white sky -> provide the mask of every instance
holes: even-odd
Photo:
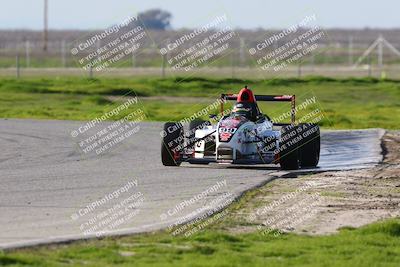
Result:
[[[318,18],[318,24],[324,27],[361,28],[367,27],[376,28],[393,28],[400,27],[400,0],[382,0],[378,1],[364,0],[273,0],[248,0],[242,1],[230,0],[114,0],[49,0],[49,27],[55,29],[83,29],[104,28],[118,22],[127,16],[152,8],[161,8],[173,13],[172,28],[193,27],[198,25],[197,20],[207,20],[207,16],[211,13],[219,13],[224,12],[229,16],[231,26],[247,29],[259,27],[270,28],[282,28],[308,14],[315,13]],[[43,0],[0,0],[0,29],[7,29],[41,29],[43,25]]]

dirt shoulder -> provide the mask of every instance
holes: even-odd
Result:
[[[400,131],[388,131],[384,136],[382,142],[384,157],[383,162],[372,168],[359,170],[326,172],[296,177],[279,178],[256,190],[251,198],[231,215],[238,224],[232,224],[227,230],[238,233],[259,230],[278,229],[291,232],[313,234],[327,234],[336,232],[341,227],[357,227],[374,222],[378,220],[400,216]]]

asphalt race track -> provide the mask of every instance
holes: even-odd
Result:
[[[84,234],[89,227],[99,226],[105,211],[113,214],[115,205],[132,196],[130,203],[136,202],[137,206],[129,210],[131,216],[119,225],[101,224],[109,227],[105,234],[118,234],[148,231],[167,227],[177,221],[190,219],[192,212],[206,205],[209,210],[216,207],[218,197],[236,198],[245,191],[265,183],[288,173],[279,170],[279,166],[231,167],[214,164],[206,166],[184,164],[180,167],[163,167],[160,161],[160,137],[161,123],[141,123],[139,131],[112,150],[100,156],[82,154],[69,133],[84,122],[27,120],[7,120],[1,119],[0,127],[0,248],[15,247],[94,236],[94,233]],[[361,168],[373,165],[382,160],[380,141],[384,131],[379,129],[349,131],[322,131],[321,159],[318,170],[336,170]],[[95,207],[90,209],[85,207],[98,201]],[[112,199],[109,194],[117,191],[119,195],[114,194]],[[202,193],[202,197],[192,198]]]

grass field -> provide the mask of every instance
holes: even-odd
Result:
[[[278,234],[274,232],[264,233],[258,232],[235,234],[224,229],[234,222],[228,217],[215,222],[206,228],[188,237],[180,236],[174,236],[165,231],[138,235],[75,242],[71,244],[45,246],[27,249],[22,249],[4,252],[0,252],[0,266],[152,266],[297,266],[352,266],[356,267],[375,266],[397,266],[400,261],[400,220],[395,219],[368,225],[358,229],[344,228],[337,234],[325,236],[312,236],[292,234]],[[227,211],[237,208],[239,204],[234,204]]]
[[[350,128],[375,128],[398,129],[400,120],[400,81],[394,80],[382,80],[370,78],[354,79],[335,79],[319,77],[310,77],[301,79],[242,80],[236,79],[211,79],[197,78],[175,79],[139,78],[133,79],[125,78],[111,79],[62,78],[0,79],[0,117],[9,118],[57,119],[78,120],[91,120],[125,101],[121,96],[137,94],[149,121],[179,120],[189,116],[214,102],[220,93],[236,92],[245,85],[249,85],[256,94],[295,94],[298,104],[310,97],[316,96],[317,103],[300,112],[300,116],[317,107],[322,109],[324,113],[324,118],[320,123],[322,127],[339,129]],[[273,117],[289,110],[289,105],[280,103],[261,103],[262,111]],[[169,96],[169,99],[158,99],[157,96]],[[189,97],[189,101],[179,97]]]

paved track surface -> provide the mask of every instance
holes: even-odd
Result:
[[[188,219],[191,213],[207,204],[212,208],[218,207],[218,202],[211,202],[221,196],[238,197],[244,192],[289,173],[278,170],[277,166],[272,165],[249,167],[231,167],[216,165],[202,166],[185,164],[180,167],[164,167],[160,162],[160,137],[161,123],[141,123],[139,131],[114,149],[101,156],[84,156],[69,133],[84,122],[25,120],[7,120],[1,119],[0,127],[0,249],[81,238],[94,235],[85,235],[84,231],[91,227],[100,225],[110,227],[106,234],[120,234],[149,231],[167,227],[179,219]],[[364,168],[374,165],[382,159],[380,141],[384,131],[378,129],[354,131],[322,131],[321,159],[318,170],[334,170]],[[103,221],[114,214],[113,223],[117,220],[116,210],[109,210],[135,194],[130,203],[139,205],[120,215],[127,219],[117,226]],[[130,183],[137,181],[137,185],[130,187],[127,192],[121,192],[117,198],[107,200],[88,212],[85,207],[96,201],[104,200],[110,194]],[[193,201],[194,197],[210,188],[210,190]],[[108,217],[102,217],[103,211],[108,211]],[[182,202],[182,208],[173,209]]]

